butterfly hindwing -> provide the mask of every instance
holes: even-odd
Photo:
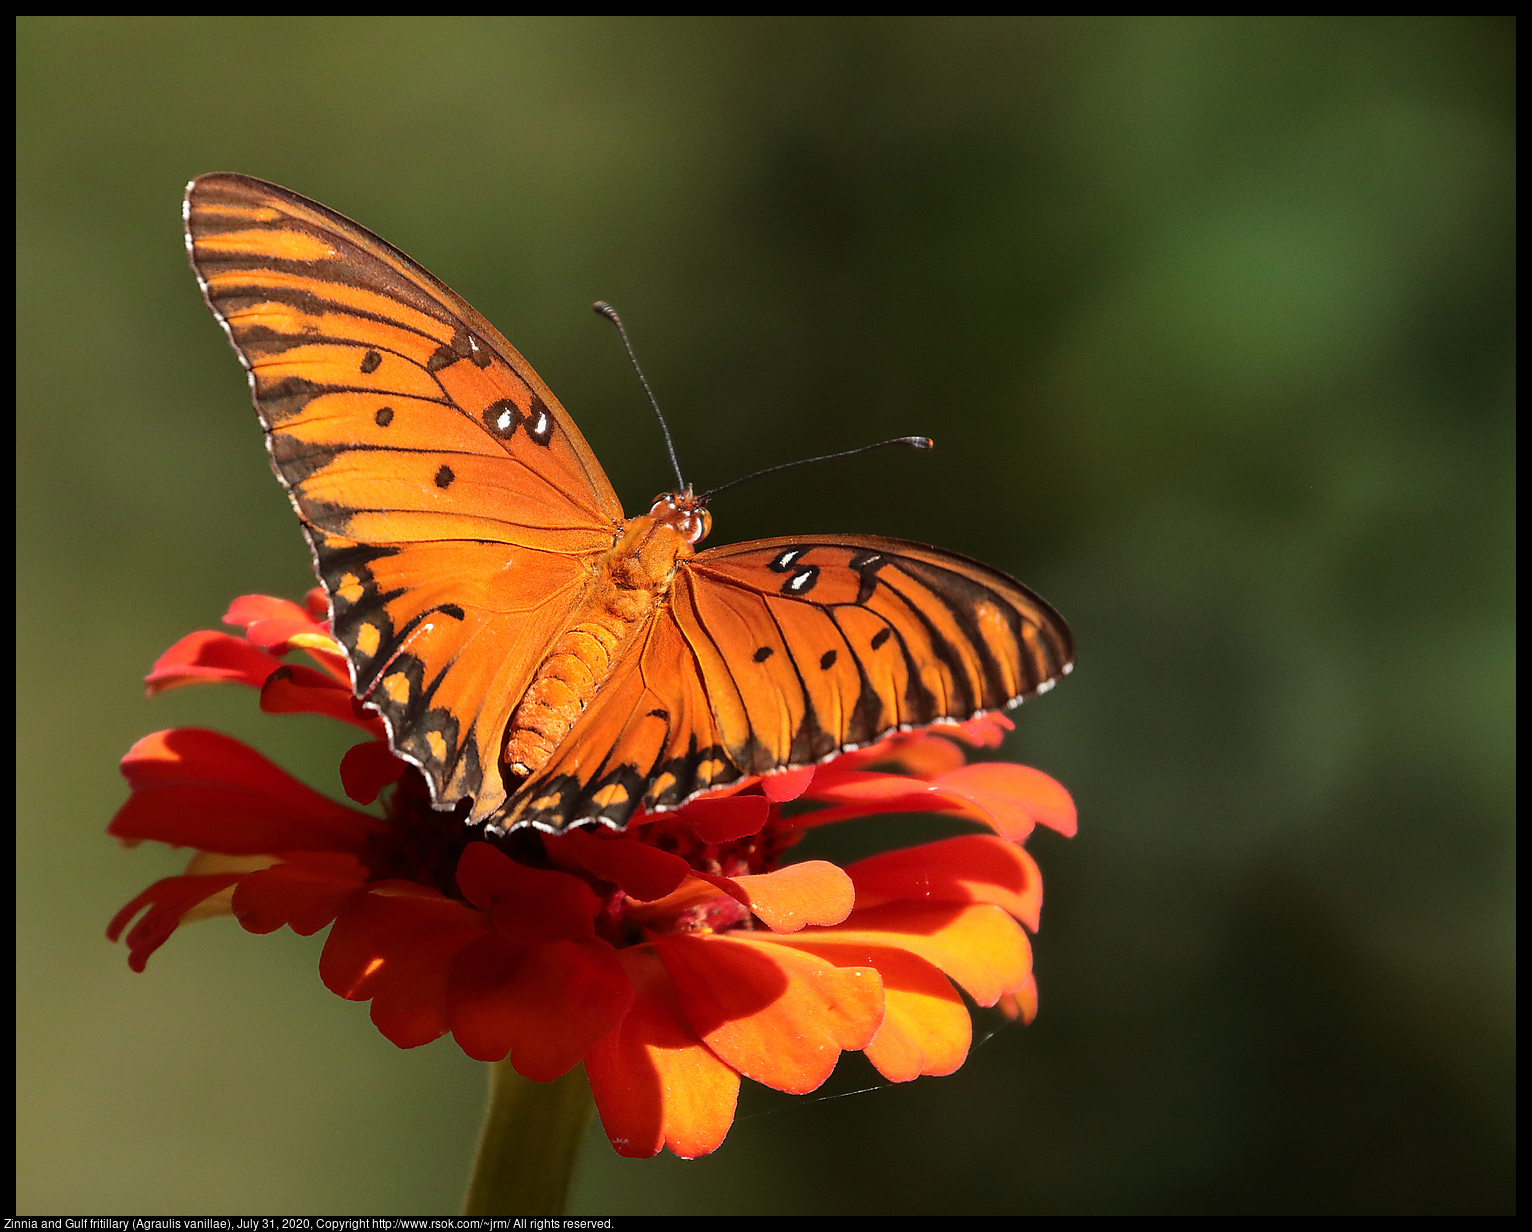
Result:
[[[317,554],[331,600],[333,632],[349,653],[357,695],[376,707],[386,720],[394,749],[438,780],[436,798],[446,804],[472,796],[476,821],[497,810],[506,795],[497,768],[506,724],[548,649],[562,631],[583,594],[588,574],[583,558],[492,543],[412,543],[407,549],[329,546]]]
[[[305,527],[332,609],[334,630],[348,650],[357,692],[385,715],[394,749],[425,771],[439,806],[474,796],[479,818],[498,807],[504,792],[494,766],[510,709],[557,633],[593,560],[609,549],[624,516],[614,492],[573,421],[523,358],[473,309],[410,258],[355,223],[297,194],[246,176],[210,174],[189,184],[184,209],[188,254],[208,302],[247,369],[273,463]]]
[[[925,545],[873,537],[809,536],[791,540],[768,540],[712,549],[681,563],[669,597],[622,671],[606,684],[547,765],[510,799],[496,827],[529,823],[556,829],[588,817],[622,826],[640,803],[650,808],[674,807],[702,790],[786,767],[812,764],[846,748],[869,744],[894,731],[1004,709],[1047,689],[1073,666],[1073,641],[1064,620],[1028,588],[978,562]]]
[[[582,820],[596,818],[621,829],[639,806],[672,808],[702,791],[734,783],[746,775],[725,746],[723,734],[714,719],[706,686],[691,649],[674,621],[661,614],[648,624],[641,644],[619,666],[547,764],[516,792],[490,826],[498,831],[528,824],[547,830],[561,830]]]

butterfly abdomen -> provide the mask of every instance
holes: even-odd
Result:
[[[613,547],[600,562],[586,598],[537,671],[508,723],[502,761],[513,775],[526,777],[544,766],[606,681],[626,642],[648,626],[657,605],[668,592],[679,560],[693,553],[692,543],[671,524],[647,514],[629,521]]]

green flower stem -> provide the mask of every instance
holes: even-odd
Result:
[[[563,1216],[571,1180],[594,1105],[583,1064],[553,1082],[541,1083],[524,1078],[506,1060],[491,1064],[488,1106],[464,1207],[465,1216]]]

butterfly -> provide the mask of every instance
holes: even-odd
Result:
[[[638,808],[657,812],[750,777],[815,763],[896,732],[1008,708],[1051,687],[1073,664],[1072,636],[1061,617],[1037,595],[1001,572],[951,552],[906,541],[857,535],[809,535],[697,550],[712,524],[704,499],[687,488],[659,496],[647,512],[628,519],[601,467],[570,416],[524,358],[472,307],[405,254],[347,218],[284,188],[239,174],[210,174],[189,182],[182,207],[188,255],[206,301],[243,363],[274,469],[300,518],[358,696],[383,717],[392,751],[422,771],[438,809],[467,806],[465,821],[496,834],[527,825],[553,832],[593,819],[620,830]]]

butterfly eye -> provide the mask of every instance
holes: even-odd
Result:
[[[711,529],[711,513],[693,498],[688,490],[686,494],[666,493],[655,498],[650,509],[650,516],[661,522],[670,526],[689,543],[694,545],[706,537]]]
[[[707,537],[711,530],[711,513],[705,508],[697,508],[690,513],[682,524],[681,533],[688,543],[695,545]]]

